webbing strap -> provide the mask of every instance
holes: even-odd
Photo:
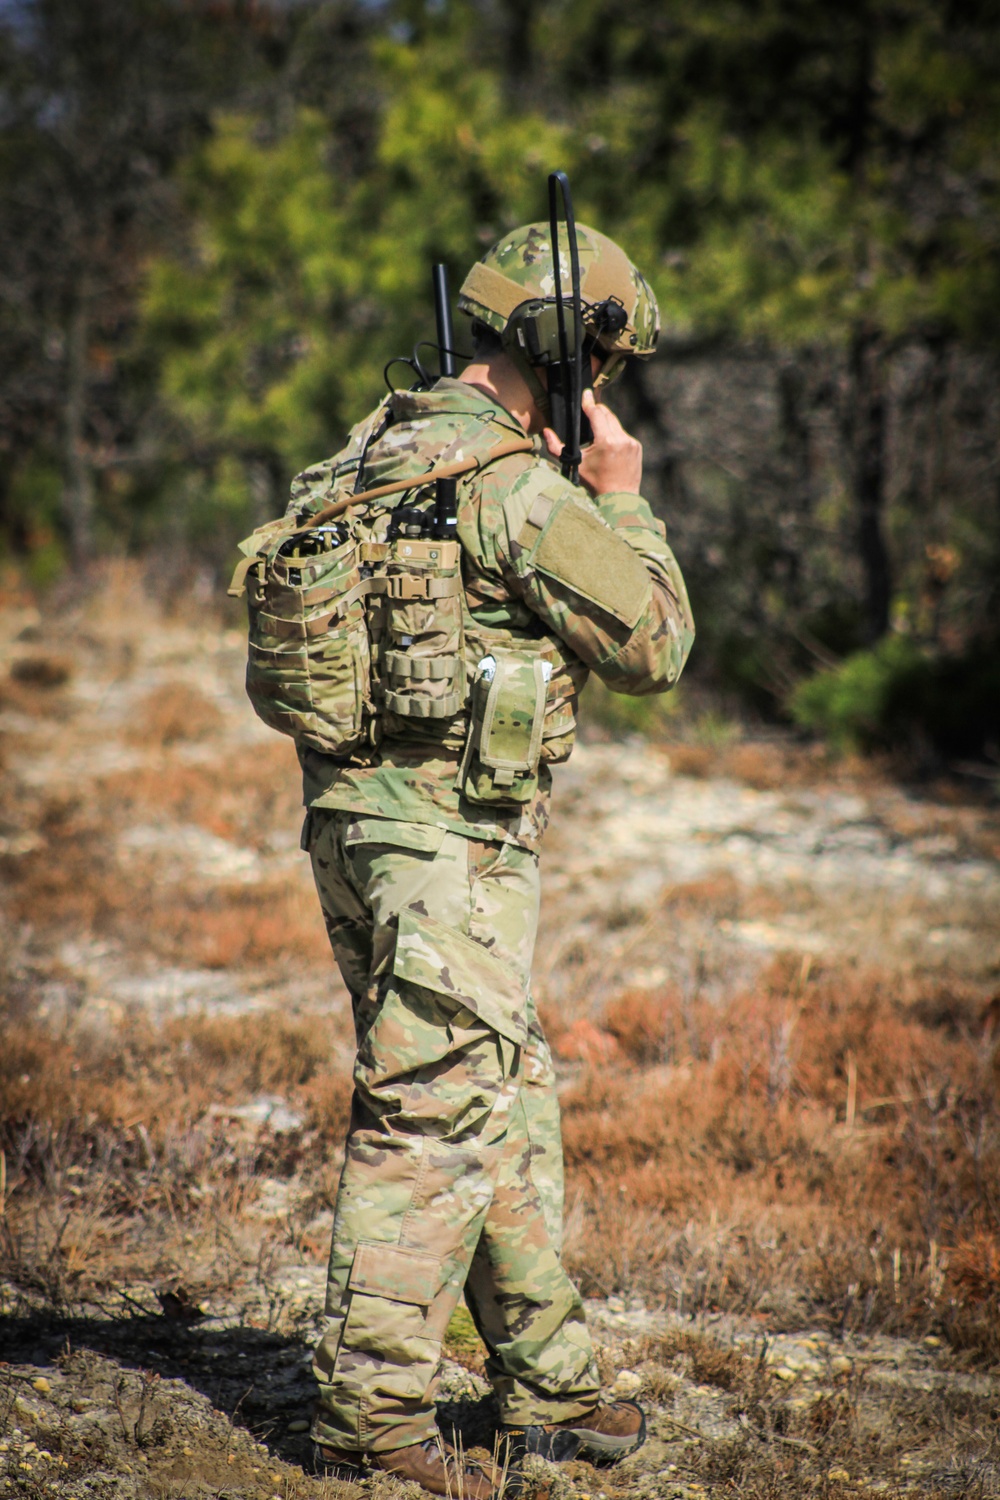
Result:
[[[544,492],[536,496],[517,537],[518,544],[529,550],[534,544],[544,527],[556,503],[556,497]]]
[[[362,580],[338,598],[335,608],[335,613],[342,616],[353,603],[377,591],[375,586],[379,580],[372,578]]]
[[[459,693],[452,693],[440,699],[414,695],[410,696],[387,690],[385,694],[385,706],[387,710],[406,717],[431,718],[441,718],[450,717],[458,712],[462,706],[463,700]]]
[[[259,555],[241,558],[234,572],[229,586],[227,590],[227,595],[234,598],[239,598],[244,594],[246,577],[250,569],[258,563]]]
[[[389,675],[395,678],[403,677],[415,681],[430,681],[449,680],[455,675],[454,657],[424,658],[411,656],[408,652],[391,650],[385,653],[385,662]]]
[[[398,600],[440,599],[459,595],[463,590],[462,578],[458,574],[448,577],[438,577],[431,574],[402,573],[382,576],[370,579],[371,592],[384,594],[390,598]]]

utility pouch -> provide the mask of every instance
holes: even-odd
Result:
[[[272,524],[260,534],[260,550],[247,557],[237,570],[230,593],[239,593],[244,582],[248,593],[249,647],[246,687],[254,710],[267,725],[327,754],[346,758],[363,745],[370,698],[370,652],[363,597],[371,590],[371,581],[360,577],[355,542],[343,522],[307,530]]]
[[[459,775],[460,791],[473,803],[526,803],[536,792],[545,713],[546,691],[552,668],[538,653],[497,649],[480,660],[473,683],[468,739]]]
[[[457,542],[399,536],[392,541],[382,578],[377,583],[380,598],[374,611],[382,616],[373,633],[379,644],[379,673],[385,713],[384,731],[387,735],[424,738],[427,733],[426,720],[450,720],[462,709],[465,699],[465,673],[463,653],[463,585],[460,567],[460,547]]]

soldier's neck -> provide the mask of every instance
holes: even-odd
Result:
[[[498,353],[485,359],[474,360],[458,378],[480,390],[491,399],[497,401],[530,433],[542,432],[545,420],[538,408],[528,384],[514,362],[505,353]]]

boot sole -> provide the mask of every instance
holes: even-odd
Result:
[[[583,1457],[598,1466],[612,1466],[622,1461],[640,1448],[646,1439],[646,1420],[643,1412],[638,1432],[627,1437],[617,1437],[597,1432],[589,1428],[561,1428],[549,1432],[543,1427],[529,1427],[524,1434],[524,1452],[536,1454],[550,1462],[560,1463]]]

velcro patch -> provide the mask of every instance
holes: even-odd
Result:
[[[554,509],[529,560],[536,569],[564,584],[620,621],[630,629],[634,628],[649,603],[652,587],[649,575],[641,559],[633,549],[602,521],[597,513],[569,498]]]

